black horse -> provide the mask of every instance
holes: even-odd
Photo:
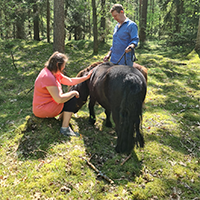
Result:
[[[106,119],[106,126],[111,127],[112,125],[110,118],[112,112],[112,117],[115,124],[115,128],[117,135],[117,144],[115,150],[119,153],[130,153],[134,147],[134,145],[139,143],[140,147],[144,147],[144,140],[142,135],[140,132],[142,116],[142,105],[144,101],[146,94],[147,87],[145,78],[139,70],[133,67],[119,65],[115,65],[110,62],[102,63],[98,62],[91,65],[87,68],[79,72],[78,77],[86,75],[89,71],[93,69],[92,75],[88,80],[77,85],[71,87],[70,90],[76,90],[80,93],[80,97],[77,101],[77,112],[86,102],[89,95],[90,97],[89,104],[90,120],[93,125],[95,122],[95,115],[94,110],[95,102],[97,102],[105,109]],[[136,132],[136,138],[134,136]]]

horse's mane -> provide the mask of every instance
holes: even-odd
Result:
[[[85,75],[86,72],[88,72],[94,68],[98,65],[104,63],[102,62],[96,62],[92,64],[86,68],[80,71],[77,75],[77,77],[83,77],[81,76]]]
[[[96,62],[92,64],[79,72],[76,77],[82,77],[88,72],[97,66],[103,63],[104,62]],[[73,87],[74,86],[69,86],[68,92],[69,91],[71,91]]]

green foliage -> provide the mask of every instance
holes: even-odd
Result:
[[[67,1],[66,4],[67,9],[66,22],[66,27],[70,35],[73,33],[74,39],[78,40],[83,39],[85,34],[89,33],[89,26],[88,18],[90,17],[89,2],[81,0],[75,0],[71,1]]]
[[[160,6],[163,12],[162,22],[161,29],[162,34],[166,34],[170,36],[168,42],[168,43],[172,43],[172,45],[179,45],[187,43],[190,45],[194,43],[196,38],[197,32],[198,22],[200,9],[199,11],[199,1],[188,1],[172,0],[168,0],[163,2],[161,0],[160,5]]]
[[[190,1],[170,0],[163,1],[160,0],[150,1],[148,5],[146,35],[148,39],[153,38],[163,39],[161,38],[170,36],[168,39],[168,43],[174,45],[180,45],[184,43],[188,43],[188,45],[194,44],[196,38],[197,32],[200,3],[194,0]],[[36,0],[35,1],[29,0],[22,1],[16,0],[9,1],[1,0],[0,5],[0,31],[2,39],[15,38],[17,29],[16,26],[16,22],[21,22],[21,27],[24,23],[24,29],[26,38],[33,38],[34,30],[33,22],[36,15],[33,12],[33,5],[36,4],[38,5],[39,22],[40,36],[41,39],[46,39],[47,35],[46,27],[47,23],[46,14],[47,10],[46,1]],[[92,37],[93,20],[92,17],[92,8],[90,0],[65,0],[65,10],[66,40],[76,39],[77,40],[87,39]],[[126,16],[136,22],[139,28],[140,29],[139,2],[138,0],[130,1],[114,1],[105,1],[105,13],[102,8],[101,1],[96,3],[97,9],[97,16],[99,37],[98,40],[101,41],[105,37],[108,41],[112,36],[113,27],[116,22],[112,17],[109,11],[111,7],[114,3],[121,3],[125,10]],[[53,0],[50,0],[50,37],[53,38]],[[106,29],[102,31],[101,24],[101,18],[105,16],[106,22]]]
[[[135,148],[130,158],[125,155],[119,155],[114,150],[116,143],[116,134],[113,128],[108,128],[104,126],[105,117],[104,110],[97,104],[95,108],[97,121],[94,126],[89,125],[87,104],[71,119],[71,127],[82,135],[78,138],[68,138],[60,135],[59,130],[61,123],[58,119],[40,119],[32,115],[32,101],[34,81],[46,61],[52,53],[52,44],[20,40],[0,40],[0,154],[0,199],[79,199],[132,199],[136,200],[155,199],[199,199],[200,172],[199,133],[200,128],[199,115],[199,106],[200,90],[199,86],[200,74],[199,56],[193,50],[183,46],[181,52],[179,47],[166,47],[166,41],[158,42],[149,40],[144,49],[136,49],[137,62],[148,68],[148,89],[144,107],[142,127],[145,140],[145,145],[144,149]],[[99,55],[93,56],[92,51],[93,43],[89,40],[71,41],[66,43],[66,52],[70,58],[66,68],[67,76],[74,77],[81,70],[94,62],[102,60],[109,48],[110,44],[99,45]],[[111,184],[96,173],[82,158],[85,158],[104,174],[115,182]],[[11,50],[15,59],[12,61]]]

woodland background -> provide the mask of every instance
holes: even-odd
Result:
[[[4,0],[0,0],[0,33],[1,39],[16,38],[20,39],[41,40],[45,40],[48,42],[54,42],[53,49],[64,52],[64,42],[72,39],[77,40],[88,39],[92,38],[94,42],[93,52],[97,55],[99,42],[106,42],[112,35],[113,27],[116,22],[113,20],[109,11],[111,7],[114,3],[121,3],[124,7],[127,17],[136,22],[139,28],[140,46],[144,44],[146,40],[154,38],[158,40],[167,39],[167,45],[177,45],[181,46],[185,45],[194,46],[198,49],[200,49],[200,26],[199,22],[200,16],[200,0],[192,0],[188,1],[184,0],[125,0],[121,1],[93,0],[57,0],[53,1],[49,0],[14,0],[10,1]]]
[[[200,64],[199,60],[200,50],[200,27],[199,23],[200,9],[200,0],[126,0],[122,1],[90,0],[57,0],[53,1],[13,0],[0,0],[0,199],[5,200],[63,200],[67,199],[96,200],[177,200],[181,199],[190,200],[200,200],[200,194],[200,99]],[[95,106],[96,117],[97,121],[93,127],[88,122],[89,115],[87,102],[77,114],[72,116],[71,127],[82,135],[78,138],[70,138],[62,136],[59,132],[61,122],[56,119],[40,119],[33,116],[32,111],[33,87],[35,79],[54,50],[64,51],[69,57],[66,67],[66,74],[70,77],[76,76],[79,71],[93,63],[102,60],[112,44],[112,34],[115,23],[109,11],[113,3],[122,3],[127,16],[138,24],[140,39],[139,47],[136,48],[137,63],[145,66],[148,70],[148,77],[147,94],[143,111],[142,131],[145,139],[145,145],[144,149],[134,148],[131,157],[126,161],[127,155],[117,154],[114,149],[116,142],[116,134],[114,128],[105,127],[105,116],[104,109],[99,105]],[[86,159],[115,183],[106,180],[83,160]],[[67,91],[67,87],[63,87],[63,91]]]

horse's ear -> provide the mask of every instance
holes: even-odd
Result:
[[[89,71],[96,67],[97,66],[103,63],[104,62],[98,61],[100,62],[96,62],[92,64],[88,67]]]
[[[92,64],[86,68],[80,71],[77,75],[77,77],[81,77],[88,74],[89,70],[90,71],[98,65],[104,62],[96,62]]]
[[[85,71],[86,70],[83,70],[79,72],[76,77],[82,77]]]

